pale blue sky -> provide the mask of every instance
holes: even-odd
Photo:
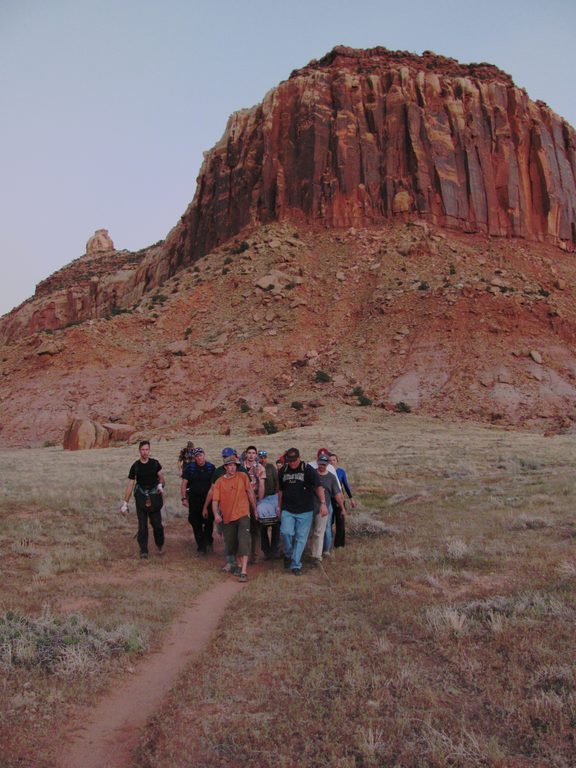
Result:
[[[471,2],[464,0],[357,0],[353,2],[294,0],[290,3],[259,0],[208,2],[173,0],[0,0],[0,253],[4,270],[0,288],[0,315],[33,294],[36,283],[84,252],[86,240],[97,228],[108,228],[117,248],[136,250],[164,237],[191,201],[203,153],[219,139],[231,112],[260,102],[266,91],[314,58],[319,58],[337,44],[363,48],[379,45],[419,53],[426,49],[467,62],[488,60],[509,73],[535,99],[541,99],[576,126],[573,78],[576,68],[576,0],[510,0]]]

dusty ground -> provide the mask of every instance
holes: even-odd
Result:
[[[284,574],[281,563],[265,564],[228,607],[208,650],[184,670],[135,742],[133,766],[183,766],[268,765],[268,756],[287,768],[297,753],[300,765],[507,766],[571,766],[576,671],[570,641],[576,607],[574,485],[576,466],[571,435],[552,437],[351,407],[325,408],[316,424],[258,440],[273,455],[295,442],[308,456],[325,443],[338,451],[363,506],[350,518],[348,547],[322,569],[297,580]],[[117,517],[116,510],[134,447],[69,454],[55,448],[3,451],[1,562],[2,633],[13,614],[39,621],[9,655],[3,634],[0,722],[5,767],[57,768],[77,727],[98,716],[97,706],[160,658],[184,609],[222,580],[219,558],[202,563],[195,557],[186,520],[179,516],[175,459],[182,440],[152,446],[167,470],[168,543],[166,556],[142,563],[135,557],[134,522]],[[92,657],[100,646],[84,648],[69,622],[73,616],[91,639],[100,631],[130,639],[112,655]],[[194,434],[213,458],[226,443],[241,448],[253,438],[239,433],[230,437]],[[48,629],[65,625],[70,635],[41,658],[24,641],[39,644]],[[239,658],[246,684],[237,680]]]

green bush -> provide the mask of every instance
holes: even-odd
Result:
[[[372,399],[363,394],[361,394],[358,398],[358,404],[361,406],[368,406],[372,405]]]
[[[352,391],[352,395],[357,397],[361,397],[364,393],[363,388],[360,386],[355,386]]]
[[[318,370],[315,372],[314,379],[315,381],[324,383],[332,381],[331,380],[331,376],[326,372],[322,370]]]
[[[264,421],[263,423],[263,427],[264,429],[267,434],[274,434],[278,432],[278,427],[274,421],[272,420],[268,420],[270,421]]]
[[[303,403],[300,401],[294,401],[291,403],[291,407],[295,410],[302,410],[304,407]]]
[[[231,256],[227,256],[224,260],[224,262],[223,262],[225,265],[230,264],[234,261],[233,260]]]
[[[245,401],[243,401],[240,405],[240,410],[242,413],[246,413],[252,410],[249,404]]]
[[[410,405],[409,405],[403,401],[399,401],[395,406],[395,410],[399,413],[410,413],[412,409]]]
[[[430,287],[428,282],[424,281],[421,281],[418,287],[418,290],[425,291],[425,290],[429,290]]]
[[[232,248],[230,252],[235,255],[241,254],[242,253],[250,248],[249,242],[245,241],[241,241],[241,242],[236,245],[236,246]]]

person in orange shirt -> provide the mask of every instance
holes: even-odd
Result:
[[[236,555],[236,572],[241,582],[247,581],[247,567],[251,544],[250,525],[250,509],[252,509],[257,521],[256,500],[248,476],[243,472],[237,472],[236,456],[230,456],[224,460],[225,474],[214,483],[212,501],[214,517],[217,524],[223,521],[223,532],[226,555]]]

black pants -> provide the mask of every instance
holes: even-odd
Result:
[[[202,516],[202,510],[207,496],[196,497],[188,495],[189,513],[188,520],[193,530],[198,552],[206,552],[207,546],[212,546],[213,542],[213,535],[214,517],[212,512],[211,505],[209,505],[207,519]]]
[[[158,549],[162,548],[164,544],[164,530],[161,517],[161,511],[163,504],[163,498],[161,493],[151,494],[148,496],[138,490],[134,493],[138,523],[138,528],[137,539],[141,553],[148,553],[148,521],[151,524],[155,543]],[[145,506],[148,499],[150,503],[150,507]]]
[[[338,504],[334,502],[334,516],[335,524],[334,547],[345,547],[345,518]]]
[[[261,548],[266,558],[274,557],[278,555],[279,551],[280,533],[280,526],[279,522],[272,525],[265,525],[261,523],[260,526]]]

